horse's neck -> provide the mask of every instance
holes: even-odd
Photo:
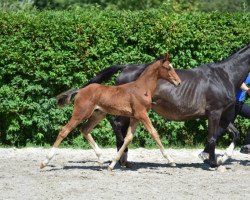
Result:
[[[158,75],[158,66],[157,66],[154,64],[153,64],[147,68],[139,77],[135,82],[140,88],[145,88],[145,90],[150,91],[151,94],[153,94],[157,85]]]
[[[229,62],[229,63],[225,65],[227,66],[226,69],[233,84],[236,88],[237,89],[242,83],[250,71],[250,44],[249,47],[244,52],[240,53],[240,51],[234,55],[233,55],[231,59],[225,62]]]

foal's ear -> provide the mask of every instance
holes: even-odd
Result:
[[[171,54],[167,53],[165,55],[164,61],[170,61],[170,55]]]

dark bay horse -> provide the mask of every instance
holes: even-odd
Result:
[[[100,152],[99,148],[91,135],[91,130],[103,119],[104,119],[107,113],[109,114],[129,117],[130,121],[124,143],[107,169],[112,170],[133,138],[134,133],[138,123],[142,122],[153,138],[159,146],[162,154],[168,161],[171,165],[175,165],[173,159],[166,152],[160,140],[158,133],[154,128],[149,118],[147,112],[151,109],[152,98],[159,79],[164,79],[177,86],[180,85],[181,81],[169,61],[169,56],[167,55],[163,58],[157,60],[148,66],[146,70],[141,74],[137,80],[129,83],[117,86],[108,86],[97,84],[91,84],[86,87],[79,89],[66,91],[57,97],[59,105],[63,106],[71,101],[71,97],[75,95],[74,108],[72,116],[68,123],[61,129],[53,146],[50,152],[40,166],[42,168],[46,166],[55,154],[55,149],[58,148],[63,139],[82,121],[88,119],[87,123],[81,128],[81,131],[95,151],[99,161],[101,162],[100,157]]]
[[[215,155],[215,146],[218,135],[216,134],[219,127],[226,128],[235,135],[235,140],[239,137],[239,133],[235,127],[226,120],[226,116],[229,112],[233,112],[235,103],[235,93],[246,77],[250,70],[250,43],[248,45],[240,49],[224,60],[214,63],[204,64],[196,68],[189,70],[176,70],[177,73],[182,80],[182,84],[179,88],[174,87],[164,80],[159,80],[153,99],[152,109],[157,113],[167,119],[177,121],[194,119],[204,117],[208,119],[208,142],[205,149],[209,152],[208,160],[207,161],[211,167],[216,167],[219,163],[216,162]],[[117,84],[123,84],[137,79],[138,76],[147,68],[148,64],[130,64],[128,65],[118,65],[107,68],[98,75],[89,81],[86,85],[93,82],[97,82],[109,79],[116,71],[122,70],[121,74],[117,77]],[[123,138],[126,133],[129,122],[127,118],[121,117],[117,117],[111,123],[116,135],[118,150],[123,143]],[[229,151],[225,154],[232,154],[235,141],[230,146]]]

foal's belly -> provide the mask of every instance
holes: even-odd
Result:
[[[132,111],[131,107],[125,106],[127,107],[120,105],[121,106],[116,106],[112,105],[112,106],[101,105],[97,105],[95,109],[97,109],[109,114],[114,115],[124,116],[128,116],[128,117],[132,116],[133,111]]]

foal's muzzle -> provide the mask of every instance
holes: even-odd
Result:
[[[179,80],[173,80],[173,84],[177,87],[181,85],[181,81]]]

